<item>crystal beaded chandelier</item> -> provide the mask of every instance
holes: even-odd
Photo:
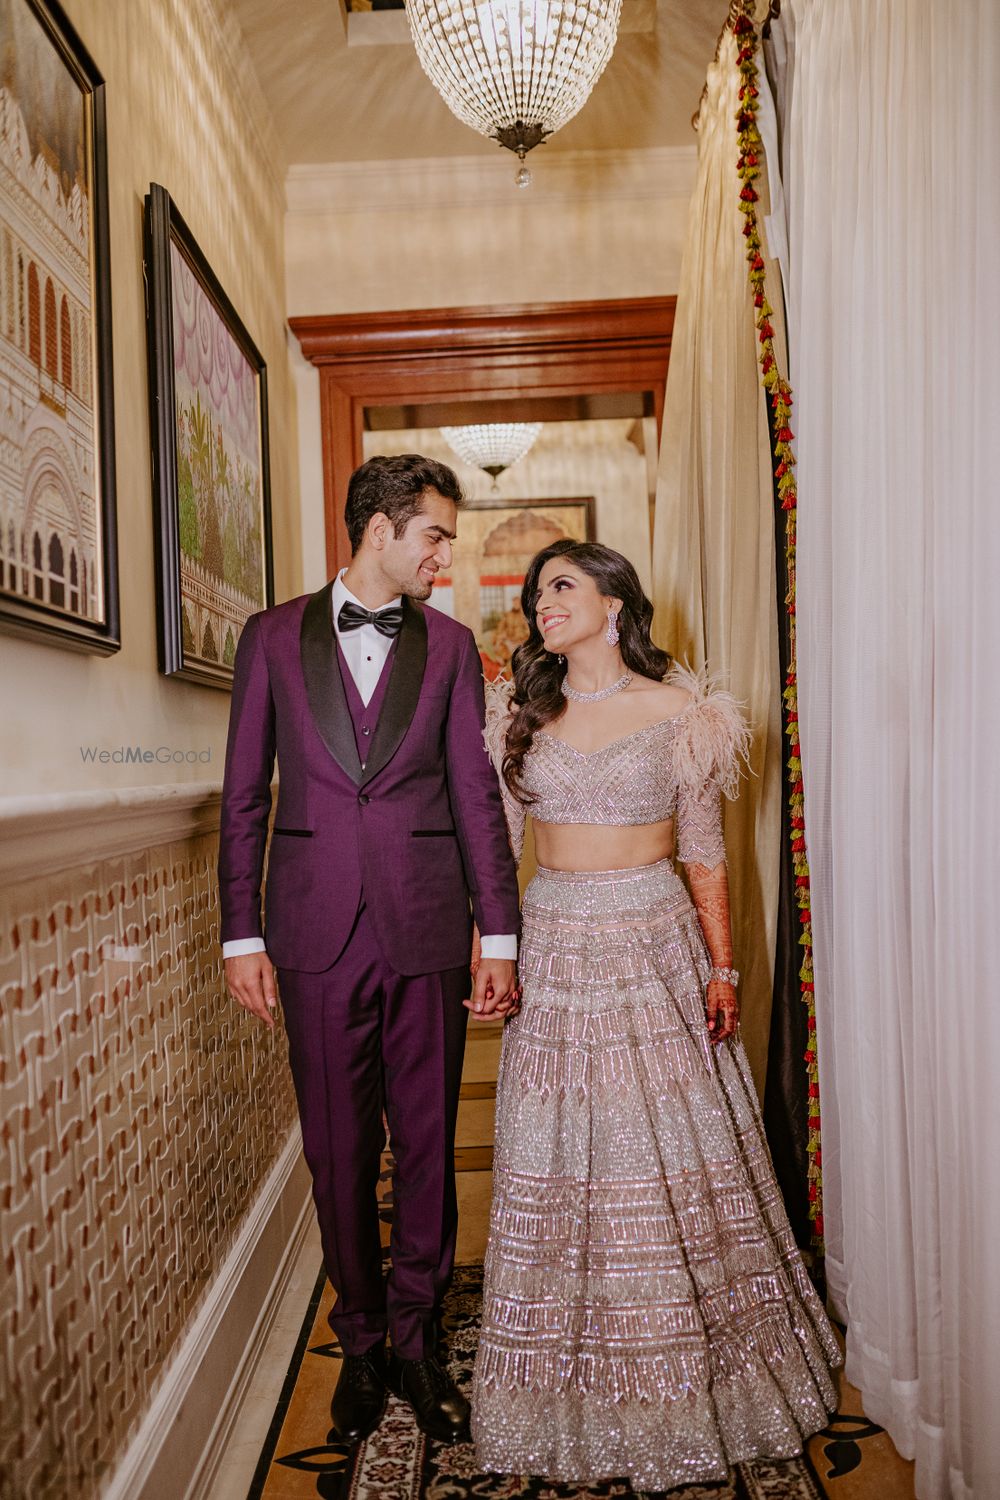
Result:
[[[613,53],[619,22],[622,0],[405,0],[409,23],[420,64],[453,113],[463,122],[516,153],[522,165],[515,181],[525,187],[531,176],[523,164],[526,153],[553,134],[580,110]]]
[[[541,432],[543,424],[539,423],[500,423],[474,424],[455,427],[445,426],[440,429],[450,447],[464,461],[487,472],[495,480],[500,473],[526,455]]]

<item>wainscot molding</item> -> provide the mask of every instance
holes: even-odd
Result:
[[[690,197],[696,177],[697,145],[627,150],[553,151],[541,146],[528,158],[534,181],[526,191],[514,187],[515,161],[511,153],[485,140],[480,155],[291,165],[286,176],[286,200],[289,217],[447,209],[478,209],[495,203],[530,210],[534,205],[588,201],[660,200]]]
[[[0,798],[0,878],[9,885],[217,830],[220,822],[221,782],[200,782]]]
[[[164,1500],[165,1493],[182,1500],[210,1500],[221,1458],[271,1328],[311,1218],[310,1179],[301,1150],[301,1135],[294,1127],[194,1319],[169,1361],[151,1402],[119,1464],[102,1491],[102,1500]]]

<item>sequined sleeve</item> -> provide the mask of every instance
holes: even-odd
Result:
[[[484,737],[486,747],[497,773],[503,802],[511,848],[516,863],[520,864],[523,848],[526,817],[524,806],[513,796],[502,776],[502,764],[506,749],[506,732],[512,709],[513,684],[508,678],[501,677],[485,684],[486,714]]]
[[[722,826],[722,795],[735,798],[744,764],[749,765],[750,735],[739,704],[731,694],[712,685],[706,675],[675,665],[667,680],[691,693],[691,701],[679,717],[672,745],[673,765],[677,787],[676,830],[678,858],[686,865],[696,864],[710,870],[726,860]]]

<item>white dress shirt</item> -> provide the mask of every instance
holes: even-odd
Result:
[[[374,625],[366,623],[353,630],[341,632],[337,619],[344,602],[351,602],[362,608],[368,609],[343,583],[344,569],[334,581],[332,592],[332,605],[334,632],[362,700],[367,707],[375,691],[394,641],[394,637],[388,637],[377,630]],[[399,607],[403,601],[400,595],[379,608]]]
[[[353,630],[342,633],[337,620],[342,606],[347,601],[368,608],[343,583],[345,568],[334,581],[331,596],[334,632],[360,696],[367,707],[379,681],[394,640],[378,631],[374,625],[366,623]],[[481,936],[482,957],[517,959],[517,940],[514,934]],[[264,939],[254,937],[228,941],[222,944],[224,959],[250,953],[267,951]],[[399,606],[403,599],[399,596],[381,607]]]

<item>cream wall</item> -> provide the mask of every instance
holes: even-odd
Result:
[[[164,679],[157,671],[154,560],[142,257],[142,205],[151,180],[169,190],[265,358],[268,370],[276,595],[280,600],[297,591],[301,558],[293,385],[285,334],[282,184],[267,111],[237,35],[204,0],[66,0],[65,8],[106,80],[107,100],[122,650],[111,658],[90,657],[30,641],[0,636],[0,685],[6,710],[0,718],[0,752],[5,794],[94,789],[158,782],[221,778],[230,695],[214,689]],[[109,747],[138,743],[210,751],[208,762],[148,767],[88,764],[81,761],[80,743]]]
[[[300,564],[295,398],[284,310],[283,192],[264,103],[235,36],[207,0],[63,0],[107,85],[122,651],[107,659],[0,636],[0,764],[0,1054],[15,1063],[0,1080],[0,1113],[16,1127],[0,1186],[5,1205],[2,1254],[17,1266],[0,1312],[12,1397],[0,1437],[0,1467],[17,1495],[185,1495],[227,1411],[272,1283],[277,1285],[307,1197],[283,1032],[269,1033],[226,997],[218,938],[217,864],[220,784],[230,699],[228,693],[163,678],[158,674],[142,256],[142,202],[151,180],[168,188],[264,356],[268,368],[276,588],[279,599],[297,590]],[[123,767],[82,762],[81,742],[112,748],[123,743],[210,750],[208,763]],[[147,1475],[150,1453],[163,1468]]]
[[[291,166],[287,179],[286,261],[288,310],[291,315],[664,295],[677,291],[689,196],[694,180],[696,153],[693,137],[690,146],[641,151],[559,153],[546,158],[544,147],[535,152],[532,187],[521,191],[513,185],[515,158],[485,142],[476,156],[444,159]]]
[[[522,192],[513,186],[515,159],[485,142],[475,157],[291,167],[288,173],[285,239],[287,303],[289,315],[662,296],[676,293],[697,155],[693,144],[648,151],[535,153],[533,186]],[[326,577],[317,371],[302,362],[297,371],[300,454],[316,463],[302,487],[303,586],[317,589]],[[631,519],[621,519],[611,497],[601,507],[599,538],[634,555],[636,533]],[[643,541],[634,559],[648,580]],[[519,469],[522,484],[535,476]]]

